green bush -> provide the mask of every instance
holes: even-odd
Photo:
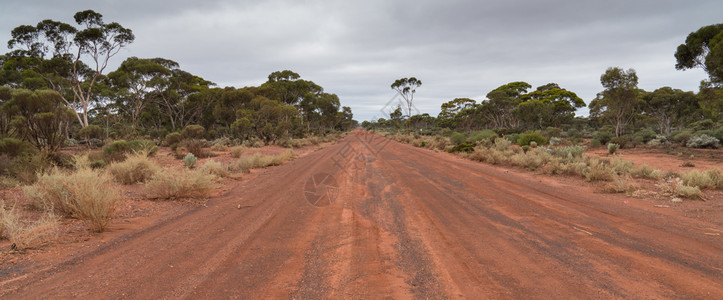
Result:
[[[620,149],[625,149],[631,145],[629,136],[621,136],[619,137],[615,137],[611,139],[610,139],[609,143],[614,143],[618,145]]]
[[[497,133],[491,130],[479,130],[481,131],[476,131],[471,134],[470,139],[471,141],[476,142],[497,137]]]
[[[189,153],[183,158],[183,162],[186,167],[189,168],[189,169],[194,167],[197,161],[196,155],[195,157],[193,153]]]
[[[181,133],[177,132],[173,132],[166,135],[164,142],[167,146],[174,148],[181,142],[182,138],[182,137]]]
[[[601,131],[597,131],[594,135],[594,139],[598,140],[603,145],[608,143],[614,136],[614,135],[612,132],[600,130]]]
[[[88,140],[92,138],[99,138],[102,136],[103,130],[100,126],[96,125],[88,125],[78,131],[78,134]]]
[[[607,148],[610,155],[617,153],[615,152],[621,147],[618,144],[614,143],[610,142],[612,143],[608,143]]]
[[[642,143],[646,143],[651,140],[656,138],[657,135],[656,132],[648,128],[646,128],[639,131],[634,134],[634,139]]]
[[[718,127],[718,128],[714,130],[712,135],[721,141],[723,141],[723,127]]]
[[[689,139],[693,137],[693,132],[690,130],[684,130],[676,132],[672,135],[673,137],[673,141],[682,145],[685,145],[688,141]]]
[[[0,140],[0,154],[5,154],[11,157],[18,156],[25,153],[30,153],[34,152],[31,145],[18,139],[7,137],[9,138],[4,138]]]
[[[528,131],[526,132],[521,134],[517,140],[517,144],[521,146],[528,145],[533,141],[537,143],[537,145],[543,145],[547,143],[547,139],[538,131]]]
[[[455,152],[471,152],[475,149],[476,144],[472,142],[463,142],[453,147],[448,149],[448,152],[452,153]]]
[[[703,130],[708,130],[713,128],[715,124],[714,120],[708,119],[703,119],[705,120],[698,121],[690,124],[689,127],[695,129],[696,131]]]
[[[590,143],[590,146],[593,147],[600,147],[602,144],[600,140],[596,139],[592,139]]]
[[[720,147],[720,142],[717,138],[704,134],[701,135],[693,136],[686,142],[686,147],[695,148],[707,148],[716,149]]]
[[[181,134],[184,139],[201,139],[204,137],[205,129],[203,126],[199,125],[188,125],[182,130]]]
[[[545,129],[544,135],[549,138],[554,137],[559,137],[562,135],[562,131],[560,128],[552,127],[547,127],[549,128]]]
[[[131,153],[136,152],[144,152],[150,156],[154,155],[158,148],[153,141],[147,140],[135,140],[128,142],[124,140],[118,140],[103,148],[103,159],[107,162],[114,162],[121,161],[125,160],[126,156]]]
[[[193,139],[187,139],[182,142],[183,147],[189,152],[194,154],[196,157],[203,158],[211,156],[211,152],[205,148],[209,146],[207,142],[203,140]]]
[[[457,132],[456,132],[451,135],[450,139],[455,145],[459,145],[463,143],[467,140],[467,135],[463,133]]]

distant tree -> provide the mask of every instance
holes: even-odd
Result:
[[[441,105],[441,110],[438,116],[437,120],[440,127],[452,128],[456,128],[461,125],[462,122],[467,121],[472,114],[466,112],[463,117],[460,113],[466,110],[473,110],[477,107],[476,101],[468,98],[456,98],[456,99],[446,102]]]
[[[585,107],[585,102],[573,92],[560,88],[555,82],[538,87],[535,91],[526,94],[521,97],[522,101],[516,109],[516,116],[521,120],[538,129],[542,129],[549,126],[559,127],[562,123],[569,122],[574,118],[574,113],[577,108]]]
[[[669,87],[663,87],[649,93],[645,93],[642,97],[646,104],[645,108],[645,112],[656,119],[659,133],[668,136],[672,133],[672,127],[679,124],[681,128],[687,117],[694,114],[698,107],[695,94],[692,92],[687,92]]]
[[[160,93],[160,89],[171,74],[171,69],[178,68],[178,64],[173,61],[161,58],[146,59],[142,59],[135,57],[130,57],[123,62],[117,70],[108,74],[107,79],[115,89],[118,103],[117,107],[123,112],[130,117],[131,123],[131,132],[135,133],[137,123],[147,104],[152,100],[152,96]]]
[[[397,92],[401,96],[405,102],[407,106],[407,116],[411,118],[411,112],[413,105],[414,94],[416,93],[416,89],[422,85],[421,81],[414,77],[408,78],[402,78],[395,81],[390,87]]]
[[[601,77],[601,83],[605,89],[603,92],[599,93],[595,100],[590,103],[591,115],[603,118],[607,120],[614,126],[616,138],[621,136],[624,132],[627,125],[634,119],[637,114],[637,110],[640,106],[637,87],[638,79],[635,70],[631,69],[626,71],[617,67],[609,67]]]
[[[696,31],[689,34],[686,39],[685,43],[678,46],[675,56],[677,61],[675,69],[682,70],[698,67],[702,67],[708,74],[712,82],[720,88],[723,83],[723,23],[701,27]]]
[[[323,88],[322,88],[311,81],[308,81],[301,79],[299,74],[289,70],[272,72],[268,77],[268,81],[261,86],[273,89],[274,94],[270,97],[277,99],[286,104],[294,105],[301,101],[304,96],[309,93],[318,95],[323,92]]]
[[[130,29],[125,28],[116,22],[105,24],[101,14],[88,9],[75,14],[74,18],[77,24],[83,26],[80,30],[68,24],[51,20],[43,20],[35,26],[25,25],[18,26],[11,31],[12,38],[8,43],[9,49],[17,49],[10,55],[19,58],[29,58],[32,71],[40,78],[45,79],[50,87],[60,93],[60,97],[73,111],[82,127],[89,126],[88,116],[94,86],[101,77],[110,60],[114,56],[123,48],[134,41],[135,37]],[[91,62],[90,67],[86,65],[83,59],[87,59]]]
[[[491,91],[487,95],[487,100],[480,103],[478,110],[481,117],[488,121],[494,128],[513,128],[518,127],[519,123],[514,114],[514,110],[522,101],[522,96],[528,92],[526,91],[532,87],[529,83],[521,82],[512,82],[501,86]]]
[[[54,91],[46,90],[32,91],[23,89],[12,90],[10,100],[6,102],[2,105],[2,111],[9,116],[13,116],[10,122],[15,135],[29,142],[37,149],[52,152],[57,151],[62,145],[67,135],[68,124],[72,119],[72,112],[66,108],[62,101],[60,94]]]

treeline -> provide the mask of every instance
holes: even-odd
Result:
[[[88,10],[76,13],[74,17],[80,28],[52,20],[43,20],[35,26],[25,25],[14,28],[8,46],[12,51],[0,56],[0,138],[10,138],[28,142],[36,148],[52,152],[58,150],[68,138],[80,141],[137,138],[153,139],[159,143],[170,133],[179,132],[190,124],[204,127],[204,138],[211,140],[223,137],[242,140],[258,140],[268,144],[283,139],[325,134],[336,130],[347,130],[355,126],[350,108],[341,106],[338,96],[324,91],[322,87],[289,70],[273,72],[262,85],[239,88],[229,87],[222,88],[209,81],[181,69],[177,62],[163,58],[129,58],[122,62],[117,70],[106,72],[107,65],[117,53],[135,40],[133,32],[117,23],[105,23],[101,14]]]
[[[605,144],[611,141],[623,147],[652,142],[665,144],[671,141],[692,147],[718,147],[723,136],[723,76],[723,23],[704,27],[688,36],[686,43],[679,46],[675,55],[678,62],[675,68],[682,69],[704,67],[710,78],[702,81],[698,92],[684,91],[670,87],[662,87],[653,91],[646,91],[638,88],[638,77],[635,70],[610,67],[599,77],[603,90],[588,104],[590,115],[585,117],[575,115],[576,110],[586,106],[585,102],[573,92],[552,83],[532,89],[532,85],[522,81],[505,84],[487,93],[486,98],[479,103],[472,99],[459,98],[443,103],[439,115],[435,117],[425,114],[404,116],[401,106],[387,116],[371,122],[366,121],[361,124],[367,129],[392,131],[409,130],[423,134],[443,134],[450,137],[454,132],[465,133],[469,136],[477,131],[486,130],[486,136],[492,129],[496,135],[503,135],[518,143],[519,133],[535,134],[547,137],[567,138],[579,142],[581,138],[591,138],[594,144]]]

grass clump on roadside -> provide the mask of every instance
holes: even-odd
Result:
[[[213,182],[216,176],[197,170],[182,169],[176,172],[160,172],[155,174],[145,185],[146,190],[150,199],[155,199],[168,200],[184,198],[204,198],[214,186]]]
[[[147,154],[144,152],[138,152],[131,155],[124,161],[110,164],[107,168],[108,172],[114,177],[115,181],[126,185],[145,182],[155,175],[161,169],[155,162],[148,158]]]
[[[252,169],[259,168],[264,168],[268,166],[274,166],[283,164],[283,163],[292,159],[298,155],[292,150],[288,150],[279,154],[271,155],[263,155],[259,153],[255,153],[254,155],[240,157],[236,162],[231,164],[229,168],[231,171],[247,173]]]
[[[239,158],[248,148],[244,146],[235,146],[230,148],[230,153],[231,157],[235,158]]]
[[[228,166],[225,165],[220,162],[213,160],[209,160],[199,167],[199,171],[207,174],[211,174],[220,177],[226,177],[230,174]]]
[[[88,167],[82,167],[73,171],[67,171],[57,168],[53,168],[48,172],[39,175],[36,183],[24,189],[25,195],[34,202],[37,207],[47,210],[54,210],[66,216],[88,221],[92,230],[98,232],[104,231],[110,220],[114,211],[116,202],[120,197],[119,189],[114,185],[111,176],[104,172],[94,170]]]
[[[38,220],[23,220],[20,213],[14,205],[10,207],[6,207],[5,203],[0,203],[0,238],[9,240],[12,244],[12,250],[22,251],[31,248],[37,248],[47,244],[55,240],[58,234],[58,222],[56,216],[50,211],[44,212]]]
[[[698,187],[704,189],[723,189],[723,173],[718,169],[710,169],[705,171],[701,172],[697,170],[692,170],[688,172],[681,174],[681,178],[683,183],[688,186],[693,186]]]

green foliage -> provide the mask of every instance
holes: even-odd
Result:
[[[530,145],[530,142],[534,141],[537,145],[543,145],[547,143],[547,139],[539,132],[541,131],[528,131],[526,132],[521,134],[517,140],[517,144],[521,146],[528,145]]]
[[[720,147],[720,142],[717,138],[704,134],[700,135],[697,135],[690,138],[686,143],[686,147],[695,148],[707,148],[716,149]]]
[[[12,91],[10,100],[1,107],[3,112],[9,116],[13,116],[9,124],[17,134],[17,136],[33,145],[37,149],[51,152],[55,152],[62,146],[66,136],[66,128],[72,117],[72,112],[66,108],[59,93],[47,90],[33,91],[22,89]]]
[[[5,154],[11,157],[15,157],[24,154],[28,153],[32,153],[33,151],[32,147],[28,144],[18,139],[8,137],[9,138],[0,139],[0,154]]]
[[[178,132],[174,132],[167,134],[164,140],[165,145],[175,148],[182,140],[182,134]]]
[[[203,158],[211,156],[211,152],[206,148],[210,145],[204,140],[192,139],[187,139],[182,142],[183,147],[189,152],[195,155],[196,157]]]
[[[194,167],[197,161],[197,160],[196,156],[192,153],[188,153],[183,159],[183,162],[186,167],[189,168],[189,169]]]
[[[450,139],[455,145],[459,145],[465,142],[467,139],[468,138],[466,134],[458,132],[454,132],[450,137]]]
[[[611,142],[607,145],[608,153],[611,155],[615,154],[620,147],[620,145]]]
[[[454,152],[472,152],[474,149],[476,145],[474,142],[463,142],[459,144],[458,144],[451,148],[447,149],[447,152],[453,153]]]
[[[693,132],[690,130],[684,130],[677,132],[673,133],[673,141],[677,143],[679,143],[683,145],[686,145],[689,139],[693,137]]]
[[[685,43],[678,46],[675,55],[677,62],[675,66],[677,70],[691,69],[689,68],[702,67],[708,74],[713,82],[723,82],[723,24],[715,24],[702,27],[696,31],[689,34],[686,39]]]
[[[83,137],[87,140],[89,140],[92,138],[101,138],[102,136],[103,130],[100,126],[96,125],[88,125],[78,131],[78,134]]]
[[[608,143],[614,136],[615,135],[611,132],[607,131],[604,131],[600,130],[602,131],[597,131],[594,135],[594,139],[598,141],[603,145]]]
[[[131,153],[136,152],[143,152],[150,156],[155,154],[158,148],[153,141],[145,140],[135,140],[128,142],[124,140],[118,140],[103,148],[103,159],[107,162],[114,162],[121,161],[125,160],[126,156]]]
[[[613,143],[618,145],[618,148],[623,149],[627,148],[631,143],[630,142],[630,137],[625,135],[618,137],[613,137],[610,141],[609,143]]]
[[[476,131],[471,134],[470,139],[472,141],[477,142],[489,139],[493,139],[498,137],[496,133],[494,131],[490,130],[479,130],[481,131]]]
[[[181,135],[184,139],[202,139],[205,133],[205,129],[203,126],[197,125],[188,125],[182,130]]]
[[[639,142],[646,143],[651,140],[656,138],[657,135],[656,132],[648,128],[644,128],[634,134],[634,139]]]

